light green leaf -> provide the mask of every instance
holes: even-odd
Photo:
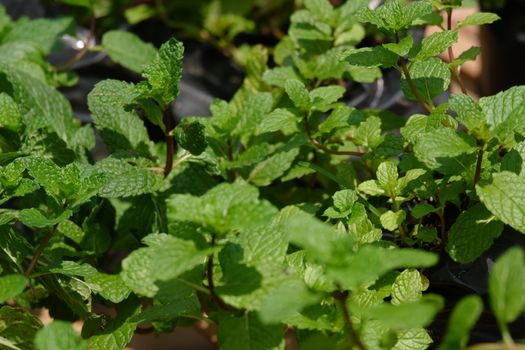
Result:
[[[85,278],[85,282],[89,284],[90,288],[100,295],[101,297],[114,303],[119,303],[128,297],[131,291],[125,284],[120,275],[113,275],[102,273],[96,273],[98,274],[91,275]]]
[[[53,321],[53,322],[39,331],[37,333],[34,340],[35,348],[37,350],[47,350],[51,349],[58,350],[87,350],[87,344],[73,329],[72,324],[61,321]]]
[[[97,162],[96,168],[106,174],[107,178],[107,182],[99,192],[100,196],[109,198],[126,197],[135,196],[156,191],[160,186],[163,179],[162,175],[147,169],[142,168],[132,165],[123,159],[111,158],[107,158],[102,161]]]
[[[223,183],[215,187],[199,197],[179,194],[173,195],[167,200],[168,216],[171,220],[180,221],[188,221],[198,223],[213,229],[215,233],[225,234],[230,231],[240,230],[244,230],[267,224],[277,214],[277,210],[270,203],[265,200],[260,200],[257,188],[239,180],[233,184],[227,183]]]
[[[110,30],[103,35],[102,40],[102,46],[112,60],[120,64],[126,68],[138,73],[141,73],[144,67],[150,63],[155,59],[157,52],[156,48],[152,45],[144,42],[136,35],[127,31],[117,30]]]
[[[274,180],[280,177],[291,167],[293,162],[299,153],[299,148],[295,148],[286,152],[279,152],[275,154],[256,165],[250,173],[248,180],[250,182],[257,186],[261,187],[270,185]]]
[[[428,288],[428,281],[418,270],[412,269],[406,269],[398,275],[392,285],[391,300],[392,304],[396,305],[418,301],[422,296],[422,292]]]
[[[476,25],[480,25],[489,24],[501,19],[499,16],[494,13],[482,12],[478,12],[470,15],[466,18],[458,23],[456,30],[462,28],[466,26]]]
[[[479,105],[485,114],[486,120],[490,126],[495,127],[507,120],[515,111],[519,111],[525,101],[525,86],[514,86],[493,96],[483,97],[479,100]]]
[[[161,46],[155,59],[143,69],[143,75],[147,80],[150,86],[150,93],[159,103],[163,107],[167,105],[178,96],[179,90],[179,84],[182,74],[182,63],[184,48],[182,43],[173,38],[166,42]]]
[[[346,88],[336,85],[329,86],[319,87],[313,90],[309,94],[313,109],[322,111],[326,111],[330,108],[332,104],[341,98],[345,94]]]
[[[356,131],[354,138],[355,142],[362,145],[372,148],[380,144],[383,139],[381,135],[381,119],[375,116],[371,116],[364,121],[360,123]]]
[[[73,222],[69,220],[65,220],[58,224],[57,229],[60,233],[72,240],[77,244],[81,243],[85,235],[82,229],[77,225]]]
[[[286,92],[289,97],[293,102],[296,107],[302,110],[308,110],[311,106],[311,101],[310,96],[304,85],[301,81],[293,79],[289,79],[286,83],[284,87]]]
[[[426,60],[413,62],[408,67],[411,77],[416,88],[422,97],[426,102],[431,103],[433,98],[441,94],[447,90],[449,86],[451,77],[449,68],[440,58],[432,57]],[[401,81],[401,87],[406,97],[411,100],[415,101],[416,99],[412,92],[406,79],[403,74]]]
[[[125,107],[131,105],[138,96],[140,91],[132,84],[115,80],[105,80],[96,84],[94,88],[88,95],[88,104],[94,122],[96,127],[100,132],[105,144],[112,153],[121,150],[127,152],[134,150],[143,154],[148,154],[152,145],[145,127],[138,115],[125,109]]]
[[[11,29],[3,38],[1,43],[18,42],[27,42],[38,47],[44,54],[48,54],[60,47],[58,40],[60,35],[67,33],[72,34],[74,26],[72,17],[62,17],[64,18],[46,19],[42,18],[33,20],[29,20],[28,18],[21,18],[13,25]]]
[[[393,31],[398,31],[404,28],[411,26],[412,22],[419,18],[432,13],[432,7],[428,1],[417,1],[406,4],[401,3],[399,0],[391,0],[374,10],[370,10],[367,6],[357,13],[357,19],[363,22],[367,22],[376,25],[379,29],[383,29]]]
[[[491,306],[498,321],[501,325],[512,322],[522,313],[525,307],[525,259],[523,250],[518,247],[512,247],[497,259],[490,272],[489,279],[489,293]]]
[[[254,313],[248,313],[239,317],[229,314],[219,314],[219,326],[218,337],[221,345],[219,350],[284,350],[285,346],[283,328],[279,325],[263,325]]]
[[[22,125],[23,127],[22,116],[19,106],[17,104],[7,93],[1,92],[0,95],[0,128],[6,128],[13,131],[17,132],[21,131]]]
[[[59,223],[68,219],[72,214],[72,210],[67,210],[63,211],[60,215],[56,217],[48,218],[43,212],[38,209],[34,208],[20,210],[19,216],[19,220],[25,225],[32,228],[41,228],[46,227],[53,226]]]
[[[460,54],[458,57],[448,64],[453,68],[463,64],[468,61],[472,61],[476,60],[481,51],[480,47],[477,47],[473,46]]]
[[[461,214],[456,220],[449,231],[449,238],[446,248],[452,259],[463,264],[470,263],[476,259],[491,246],[493,242],[501,233],[503,229],[503,223],[498,220],[481,204],[477,204]]]
[[[352,208],[358,199],[358,195],[357,194],[354,190],[346,189],[345,190],[341,190],[334,193],[333,198],[334,206],[341,212],[352,209]]]
[[[444,174],[458,174],[464,172],[470,174],[471,168],[477,160],[475,143],[464,134],[460,134],[449,128],[441,128],[436,130],[424,133],[420,135],[414,147],[415,157],[431,169],[438,171]]]
[[[216,251],[216,248],[211,248],[204,242],[197,240],[198,236],[193,240],[188,240],[179,238],[165,234],[150,234],[143,239],[147,247],[140,248],[134,251],[123,260],[122,265],[122,271],[120,275],[125,284],[133,291],[139,295],[151,297],[155,296],[159,288],[155,283],[161,281],[167,281],[173,279],[199,265],[204,263],[206,257]]]
[[[404,210],[400,210],[396,212],[394,212],[390,210],[388,210],[380,216],[380,220],[382,227],[390,231],[394,231],[397,230],[404,221],[406,217],[406,213]]]
[[[25,276],[16,274],[9,275],[4,275],[0,276],[0,303],[4,303],[6,300],[11,299],[15,297],[19,294],[23,292],[28,282],[27,278]]]
[[[413,45],[413,40],[412,36],[406,36],[406,37],[399,41],[399,43],[391,43],[383,44],[382,46],[390,51],[394,52],[396,55],[400,56],[404,56],[408,54]]]
[[[422,40],[421,45],[412,56],[411,60],[416,61],[418,60],[423,61],[428,59],[434,56],[438,55],[454,44],[458,39],[458,33],[455,31],[440,31],[430,35]]]
[[[361,193],[362,192],[371,196],[380,196],[386,193],[385,192],[382,188],[381,188],[376,180],[368,180],[363,182],[358,185],[358,189]]]
[[[444,338],[437,350],[451,350],[464,349],[468,342],[471,329],[474,327],[483,310],[483,303],[480,297],[476,295],[469,295],[471,296],[464,297],[455,307],[450,318]]]
[[[288,80],[300,80],[301,78],[292,66],[279,66],[274,68],[266,70],[263,75],[263,80],[268,84],[277,86],[283,88]]]
[[[263,118],[261,122],[256,125],[255,135],[260,135],[266,133],[276,132],[279,131],[286,135],[299,131],[297,124],[300,118],[294,111],[287,109],[281,108],[277,108]]]
[[[456,112],[458,121],[460,122],[468,128],[470,132],[487,141],[489,137],[489,132],[487,123],[485,119],[485,114],[479,105],[468,96],[463,94],[453,94],[449,100],[449,104],[451,109]]]
[[[397,167],[394,163],[390,161],[386,161],[381,163],[378,167],[376,174],[377,178],[377,182],[379,186],[387,192],[391,197],[396,195],[395,191],[397,186],[398,178],[398,172]]]
[[[320,133],[328,133],[335,130],[348,127],[353,124],[363,121],[365,118],[362,112],[355,108],[348,106],[344,105],[340,105],[335,107],[324,122],[321,123],[318,129]]]
[[[367,310],[367,316],[381,321],[386,325],[398,330],[420,327],[424,327],[428,325],[432,322],[435,315],[443,308],[444,304],[443,300],[440,296],[434,295],[426,295],[416,302],[405,303],[397,305],[393,305],[385,303]]]
[[[412,328],[414,329],[404,330],[397,333],[398,340],[392,350],[424,350],[428,349],[429,345],[433,343],[433,341],[431,337],[425,329],[421,328]]]
[[[482,184],[476,185],[476,191],[481,201],[497,218],[521,232],[525,234],[525,178],[504,170],[503,172],[493,174],[493,179],[491,183],[482,185]]]

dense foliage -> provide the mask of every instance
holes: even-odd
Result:
[[[137,329],[151,328],[160,333],[201,320],[216,325],[220,350],[285,349],[285,335],[302,349],[426,349],[434,341],[426,329],[443,308],[446,297],[424,292],[429,289],[428,269],[447,256],[463,265],[475,261],[501,235],[512,229],[525,233],[525,87],[519,86],[476,101],[465,93],[451,95],[447,102],[435,106],[434,99],[448,90],[452,78],[462,85],[458,67],[480,54],[475,46],[455,57],[450,47],[457,41],[460,27],[491,23],[499,18],[491,13],[476,13],[454,27],[443,23],[439,12],[450,16],[461,1],[390,1],[371,11],[366,0],[352,0],[334,8],[328,0],[308,0],[291,16],[289,31],[271,52],[260,44],[244,50],[245,82],[230,101],[215,100],[210,118],[184,117],[176,127],[170,106],[177,96],[182,71],[183,43],[171,38],[158,49],[132,34],[114,29],[105,33],[100,44],[87,49],[105,51],[114,62],[143,75],[140,83],[106,80],[98,83],[87,97],[93,124],[81,125],[59,87],[75,84],[74,73],[57,70],[44,59],[57,49],[60,35],[74,32],[71,18],[13,21],[0,10],[0,301],[0,349],[123,349]],[[525,310],[525,259],[523,249],[514,246],[495,262],[488,282],[490,305],[505,344],[490,349],[512,349],[515,344],[507,327]],[[401,88],[407,98],[420,104],[425,112],[406,119],[387,111],[355,108],[346,104],[350,82],[371,82],[388,69],[401,71]],[[466,348],[470,332],[485,307],[480,296],[470,295],[456,305],[438,349]],[[443,30],[414,43],[414,28],[435,24]],[[44,328],[31,309],[47,306],[56,320]],[[369,31],[384,39],[380,45],[356,47]],[[162,130],[166,141],[153,142],[145,125]],[[108,153],[92,155],[99,134]],[[75,333],[68,322],[84,320],[81,337]],[[69,4],[92,7],[90,0],[67,0]],[[447,61],[437,56],[448,50]]]

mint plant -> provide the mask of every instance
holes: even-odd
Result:
[[[445,334],[437,337],[428,330],[448,299],[433,293],[431,268],[447,257],[460,264],[472,263],[489,249],[495,239],[510,229],[525,233],[524,200],[520,190],[525,184],[523,168],[524,148],[522,119],[525,90],[518,86],[477,101],[465,93],[453,95],[439,106],[434,101],[455,80],[461,86],[460,65],[480,53],[475,47],[455,57],[451,47],[463,26],[489,23],[499,18],[489,13],[474,14],[452,29],[450,18],[461,1],[390,1],[371,11],[366,1],[351,1],[335,7],[327,0],[308,0],[292,16],[289,30],[272,52],[260,45],[250,47],[244,57],[245,81],[230,101],[216,100],[210,107],[212,117],[185,116],[177,126],[171,111],[179,91],[184,45],[173,37],[158,49],[123,31],[106,31],[99,45],[90,45],[89,50],[105,50],[115,62],[142,75],[138,83],[104,79],[87,96],[93,124],[81,125],[74,117],[68,101],[55,87],[74,83],[74,74],[44,61],[63,33],[70,33],[71,19],[12,21],[0,11],[0,49],[11,54],[0,56],[0,300],[0,347],[8,349],[123,349],[137,332],[165,332],[200,321],[216,326],[219,349],[285,349],[290,342],[300,349],[426,349],[439,339],[438,349],[465,349],[469,344],[469,336],[483,310],[494,312],[502,344],[477,344],[470,348],[520,349],[508,328],[525,311],[525,263],[523,249],[514,246],[495,261],[488,282],[489,309],[478,295],[466,296],[455,305]],[[421,105],[424,112],[405,119],[388,111],[355,108],[346,104],[348,82],[369,82],[382,75],[382,69],[397,69],[401,75],[400,87],[407,98]],[[416,43],[410,34],[414,27],[435,24],[443,30]],[[370,27],[383,33],[384,42],[376,46],[356,48]],[[55,321],[45,327],[31,311],[38,307],[47,307]],[[161,129],[165,140],[154,142],[145,125]],[[97,134],[108,152],[93,155]],[[74,332],[70,322],[83,320],[81,335]],[[70,0],[70,4],[92,6],[91,2]],[[439,13],[444,13],[448,23],[442,25]],[[448,61],[437,56],[446,50]],[[26,34],[31,29],[42,39]]]

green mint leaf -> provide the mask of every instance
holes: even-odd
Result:
[[[363,193],[367,194],[371,196],[380,196],[385,194],[385,192],[383,188],[379,185],[378,181],[374,180],[366,180],[358,185],[358,190]]]
[[[396,189],[398,181],[398,172],[397,167],[394,163],[390,161],[386,161],[379,165],[376,173],[378,185],[390,195],[395,197],[396,193]]]
[[[438,349],[439,350],[453,350],[466,348],[469,338],[469,334],[471,330],[475,325],[483,310],[483,303],[480,297],[476,295],[471,295],[461,299],[461,300],[455,307],[450,318],[445,336]]]
[[[141,305],[135,300],[132,299],[120,304],[117,308],[118,314],[116,318],[112,319],[108,319],[106,315],[92,317],[85,322],[82,331],[83,338],[87,338],[87,342],[91,350],[122,350],[131,340],[138,323],[132,321],[133,317],[140,313]]]
[[[150,170],[132,165],[126,160],[114,158],[108,158],[96,164],[96,169],[106,175],[107,181],[103,187],[99,191],[99,196],[111,198],[137,196],[142,194],[155,192],[159,189],[163,179],[162,175]]]
[[[248,180],[250,182],[257,186],[261,187],[270,185],[274,180],[280,177],[291,167],[293,162],[299,153],[299,148],[295,148],[286,152],[279,152],[269,157],[256,165],[250,173]]]
[[[144,243],[148,246],[134,251],[122,261],[122,271],[120,275],[125,284],[133,291],[139,295],[151,297],[155,296],[159,288],[156,282],[167,281],[175,278],[199,265],[204,263],[206,257],[218,249],[208,247],[206,243],[191,240],[187,240],[164,234],[150,234],[143,239]]]
[[[463,264],[470,263],[476,259],[491,246],[494,240],[500,235],[503,230],[503,223],[498,220],[481,204],[477,204],[464,212],[458,217],[452,226],[449,231],[449,238],[446,248],[452,259]]]
[[[444,301],[440,296],[434,295],[425,295],[419,300],[415,302],[406,303],[395,305],[385,303],[367,310],[369,317],[381,321],[386,325],[398,330],[420,327],[424,327],[428,325],[432,322],[434,317],[444,306]]]
[[[175,137],[178,144],[183,148],[187,150],[192,154],[196,156],[200,155],[207,148],[207,143],[205,133],[205,126],[197,121],[190,122],[183,120],[175,129]]]
[[[479,99],[479,105],[485,114],[486,120],[490,126],[495,127],[502,123],[507,119],[516,111],[520,111],[525,101],[525,86],[514,86],[493,96],[483,97]]]
[[[19,220],[25,225],[32,228],[40,228],[53,226],[59,223],[68,219],[72,214],[72,210],[64,210],[59,216],[50,218],[46,216],[43,212],[38,209],[34,208],[20,210],[19,216]]]
[[[285,91],[296,107],[302,110],[309,110],[311,107],[311,101],[310,96],[304,84],[298,80],[292,79],[287,81],[284,87]]]
[[[87,343],[72,329],[72,324],[61,321],[53,321],[52,323],[38,331],[34,340],[35,350],[42,350],[55,349],[58,350],[87,350]]]
[[[14,221],[18,218],[18,213],[16,210],[4,209],[0,209],[0,226],[8,224]]]
[[[74,23],[72,18],[68,17],[63,18],[51,19],[43,19],[43,18],[32,20],[25,18],[20,19],[16,22],[14,24],[9,32],[4,36],[2,41],[3,43],[18,42],[26,42],[39,48],[45,55],[57,50],[60,46],[58,40],[59,36],[66,33],[73,34]]]
[[[280,66],[270,69],[266,70],[263,75],[263,80],[268,84],[277,86],[283,88],[288,80],[299,80],[301,79],[299,75],[292,66]]]
[[[88,104],[94,122],[96,127],[100,132],[105,144],[111,152],[122,150],[127,152],[134,150],[143,154],[148,154],[152,145],[143,122],[140,119],[135,113],[128,111],[125,107],[131,105],[138,96],[139,92],[133,84],[115,80],[105,80],[96,84],[94,88],[88,95]]]
[[[161,106],[166,106],[179,95],[179,84],[182,74],[182,63],[184,48],[182,43],[173,38],[166,42],[161,46],[155,59],[143,69],[143,75],[149,84],[151,94]]]
[[[4,275],[0,276],[0,303],[4,303],[7,300],[11,299],[15,297],[19,294],[23,292],[28,282],[27,278],[25,276],[16,274],[9,275]]]
[[[339,257],[337,253],[331,252],[334,265],[327,267],[327,274],[331,276],[337,281],[346,289],[352,289],[364,284],[372,282],[381,276],[388,272],[399,268],[431,266],[437,263],[437,256],[429,252],[412,249],[385,249],[375,246],[366,245],[355,254],[344,257]],[[370,264],[371,260],[375,263]]]
[[[3,92],[0,95],[0,128],[5,128],[15,132],[20,132],[23,126],[22,117],[18,104],[7,94]]]
[[[13,86],[13,96],[26,120],[31,119],[42,121],[45,125],[50,127],[68,146],[74,147],[77,143],[75,139],[75,134],[79,128],[79,122],[73,119],[73,115],[71,107],[68,101],[63,95],[53,88],[40,80],[16,68],[9,65],[5,65],[0,61],[0,71],[4,73],[9,81]]]
[[[334,85],[332,86],[328,86],[316,88],[309,93],[312,106],[313,109],[325,112],[331,108],[331,105],[341,98],[344,94],[346,90],[344,87]]]
[[[266,133],[281,132],[285,135],[289,135],[299,131],[299,129],[297,125],[300,119],[300,118],[295,111],[288,109],[281,108],[277,108],[264,117],[260,123],[258,123],[254,132],[255,135],[260,135]]]
[[[358,194],[353,190],[348,189],[344,190],[341,190],[334,193],[333,198],[334,205],[339,211],[344,212],[344,211],[351,210],[358,199]]]
[[[413,269],[406,269],[398,275],[392,285],[391,300],[392,304],[396,305],[418,301],[422,296],[422,292],[428,288],[429,281],[418,271]]]
[[[482,12],[477,12],[479,13],[474,13],[470,15],[466,18],[458,23],[456,29],[456,30],[462,28],[466,26],[476,25],[480,25],[489,24],[501,19],[499,16],[494,13]]]
[[[431,103],[433,98],[443,93],[448,89],[451,79],[450,71],[447,64],[440,59],[435,57],[432,57],[424,61],[417,61],[410,63],[408,68],[415,87],[426,102]],[[415,101],[416,99],[411,90],[404,76],[401,77],[401,87],[406,97],[411,100]]]
[[[522,313],[525,306],[525,257],[522,249],[518,247],[512,247],[497,259],[490,272],[489,279],[489,293],[491,306],[497,319],[500,324],[504,324],[512,322]]]
[[[371,116],[364,121],[360,123],[355,133],[354,139],[357,144],[363,145],[372,148],[380,144],[383,140],[381,133],[381,119],[376,116]]]
[[[113,61],[135,72],[140,73],[143,71],[144,67],[151,63],[155,59],[157,52],[156,48],[151,44],[143,42],[137,35],[129,32],[118,30],[112,30],[105,33],[102,38],[102,47]]]
[[[320,19],[324,22],[330,23],[334,14],[334,9],[329,1],[325,0],[305,0],[304,5],[312,14],[314,16]]]
[[[7,349],[11,349],[15,350],[22,349],[34,349],[33,340],[37,331],[43,327],[42,322],[34,315],[24,308],[18,307],[2,306],[0,309],[0,340],[2,341],[1,345],[5,345]]]
[[[455,31],[441,31],[432,34],[422,40],[421,45],[415,53],[411,54],[411,61],[423,61],[438,55],[457,42],[458,38],[458,33]]]
[[[244,144],[248,144],[258,126],[269,112],[272,110],[274,101],[272,95],[267,92],[260,92],[249,96],[242,104],[238,113],[239,115],[239,121],[234,132],[241,136],[241,142]]]
[[[400,210],[396,212],[394,212],[390,210],[388,210],[380,216],[380,220],[382,227],[386,229],[386,230],[393,231],[397,230],[404,221],[406,217],[406,213],[404,210]]]
[[[387,68],[396,66],[399,58],[397,54],[392,51],[392,47],[388,48],[381,46],[377,46],[373,47],[367,47],[356,49],[350,49],[345,51],[341,54],[341,58],[351,65],[367,67],[380,67]]]
[[[383,44],[382,46],[386,49],[392,52],[401,57],[407,55],[413,46],[413,40],[412,36],[406,36],[406,37],[399,41],[399,43],[391,43]]]
[[[436,130],[425,133],[419,136],[418,140],[414,146],[414,153],[418,160],[422,162],[431,169],[438,171],[444,174],[458,174],[464,172],[469,173],[477,158],[475,143],[463,134],[460,134],[449,128],[441,128]]]
[[[285,346],[284,339],[284,333],[281,325],[266,325],[262,323],[254,313],[247,313],[239,317],[229,314],[222,314],[218,314],[219,322],[218,338],[221,343],[221,350],[284,350]]]
[[[357,20],[373,24],[380,29],[391,31],[397,31],[411,26],[413,21],[417,19],[432,13],[432,7],[428,1],[417,1],[407,4],[403,4],[398,0],[390,0],[375,10],[371,10],[367,8],[363,8],[361,11],[357,12]]]
[[[320,133],[328,133],[341,128],[345,128],[352,124],[355,124],[364,120],[364,116],[362,112],[355,108],[349,106],[343,105],[339,105],[333,109],[333,110],[328,116],[326,120],[320,124],[319,129],[318,129]]]
[[[432,339],[426,330],[422,328],[414,328],[398,332],[397,336],[398,340],[392,350],[424,350],[428,349],[429,345],[433,343]]]
[[[521,176],[525,176],[525,141],[522,141],[513,147],[501,160],[501,171],[509,171]]]
[[[85,278],[85,281],[94,292],[98,293],[101,297],[114,303],[119,303],[126,299],[130,295],[131,291],[125,284],[120,275],[113,275],[102,273],[96,273]]]
[[[489,132],[487,123],[485,119],[485,114],[479,105],[469,96],[462,94],[453,94],[449,100],[449,104],[451,109],[456,112],[458,121],[467,127],[471,133],[484,140],[488,140],[489,136]]]
[[[455,59],[451,62],[448,64],[453,68],[463,64],[468,61],[474,61],[481,52],[481,51],[480,47],[476,47],[474,46],[469,49],[463,52]]]
[[[213,188],[200,197],[184,194],[176,194],[171,196],[167,201],[168,215],[171,220],[195,222],[211,228],[218,233],[225,234],[230,231],[240,230],[244,230],[266,224],[277,214],[277,210],[268,201],[259,199],[259,193],[257,188],[239,180],[231,184],[229,183],[223,183]]]
[[[476,185],[476,191],[481,201],[497,218],[519,231],[525,234],[525,196],[523,195],[525,188],[525,178],[504,170],[503,172],[493,174],[493,179],[491,183],[482,185],[483,184]]]
[[[413,208],[411,214],[414,218],[419,219],[425,216],[430,213],[435,212],[437,209],[433,206],[429,204],[424,203],[422,204],[416,204]]]

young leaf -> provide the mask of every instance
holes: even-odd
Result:
[[[11,299],[15,297],[19,294],[23,292],[28,282],[27,278],[25,276],[16,274],[9,275],[4,275],[0,276],[0,303],[4,303],[6,300]]]
[[[299,148],[295,148],[286,152],[279,152],[275,154],[256,165],[250,173],[248,180],[255,185],[260,187],[269,185],[276,179],[280,177],[291,167],[293,162],[299,153]]]
[[[512,247],[497,259],[490,272],[489,281],[489,293],[491,306],[498,321],[502,325],[514,321],[522,312],[525,307],[525,259],[523,250],[518,247]]]
[[[143,75],[148,81],[150,88],[150,93],[162,107],[166,106],[179,95],[179,84],[182,74],[182,63],[184,48],[182,43],[173,38],[166,42],[161,46],[155,59],[143,69]]]
[[[303,83],[298,80],[292,79],[287,81],[284,87],[286,92],[296,107],[302,110],[307,110],[311,107],[311,103],[310,96]]]
[[[504,170],[503,172],[493,174],[493,179],[491,183],[482,185],[483,184],[476,185],[476,191],[481,201],[497,218],[519,231],[525,234],[525,178]]]
[[[48,218],[43,212],[36,208],[30,208],[21,210],[19,216],[19,220],[25,225],[31,228],[41,228],[46,227],[53,226],[62,222],[68,219],[72,214],[72,210],[64,210],[60,215],[56,217]]]
[[[383,228],[390,231],[394,231],[398,229],[405,219],[406,217],[406,213],[404,210],[400,210],[396,212],[394,212],[390,210],[388,210],[380,216],[380,221]]]
[[[444,338],[438,349],[439,350],[452,350],[463,349],[466,347],[469,337],[469,333],[476,323],[483,310],[483,303],[480,297],[476,295],[472,295],[463,298],[455,307],[450,318]]]
[[[102,38],[102,47],[108,54],[113,61],[120,64],[126,68],[138,73],[141,73],[144,67],[150,63],[155,59],[157,52],[156,48],[151,44],[143,42],[139,37],[132,33],[119,30],[113,30],[106,32]]]
[[[449,231],[449,238],[446,248],[452,259],[463,264],[470,263],[476,259],[491,246],[494,240],[500,235],[503,230],[503,223],[498,220],[481,204],[477,204],[464,212],[458,217],[452,226]]]
[[[455,31],[441,31],[432,34],[429,36],[423,39],[421,45],[416,52],[412,54],[411,61],[423,61],[428,59],[434,56],[438,55],[454,44],[458,39],[458,33]]]
[[[391,300],[392,304],[397,305],[404,303],[417,302],[422,296],[422,292],[428,288],[428,281],[419,271],[412,269],[406,269],[398,275],[392,285]]]
[[[462,28],[466,26],[476,25],[480,25],[489,24],[501,19],[499,16],[494,13],[481,12],[477,12],[470,15],[465,19],[459,22],[458,23],[456,30]]]
[[[452,110],[456,112],[458,120],[469,129],[469,131],[478,137],[484,140],[488,140],[489,136],[489,132],[487,123],[485,119],[485,114],[479,105],[468,96],[463,94],[453,94],[449,100],[449,105]]]
[[[62,350],[87,350],[87,343],[72,329],[72,324],[61,321],[53,321],[53,322],[39,331],[37,333],[34,340],[35,350],[47,350],[51,349]]]

